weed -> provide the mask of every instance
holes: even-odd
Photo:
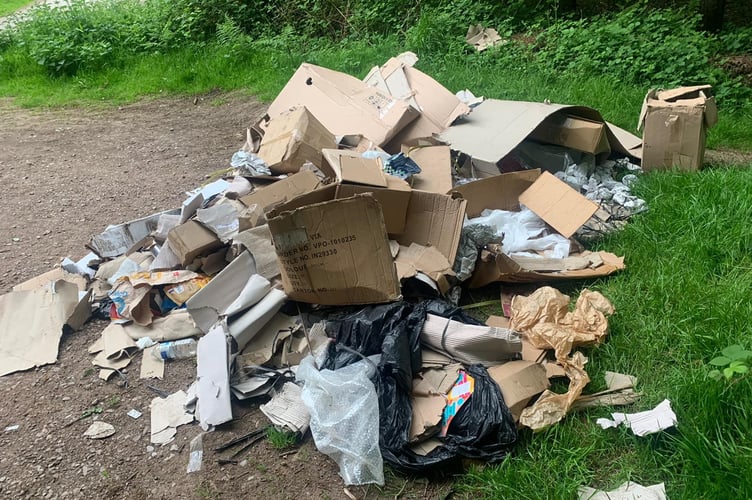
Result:
[[[291,431],[285,430],[281,430],[273,426],[269,426],[266,430],[266,435],[269,442],[275,449],[282,450],[292,447],[297,441],[297,435]]]
[[[721,352],[722,355],[714,358],[708,363],[718,368],[709,371],[708,376],[715,380],[720,380],[724,378],[728,380],[738,375],[746,375],[749,371],[749,365],[752,360],[752,351],[744,349],[741,345],[734,344],[724,348]]]
[[[115,394],[111,396],[104,402],[111,408],[115,408],[118,407],[121,403],[121,398],[119,395]]]

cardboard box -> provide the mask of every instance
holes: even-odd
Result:
[[[171,249],[178,258],[183,266],[190,264],[196,257],[207,254],[221,247],[222,243],[213,232],[207,229],[199,223],[193,220],[190,220],[168,231],[168,239]]]
[[[560,113],[555,113],[544,120],[528,137],[536,141],[563,146],[568,148],[593,154],[610,153],[611,149],[608,140],[605,123]]]
[[[381,161],[377,159],[364,159],[358,152],[342,150],[323,150],[324,162],[322,169],[324,173],[340,183],[335,198],[344,198],[353,196],[357,194],[370,193],[381,205],[388,234],[399,234],[404,231],[406,216],[411,195],[411,188],[406,182],[396,177],[384,173]]]
[[[268,114],[272,118],[295,106],[305,106],[327,130],[336,136],[352,135],[359,134],[374,141],[378,145],[386,144],[392,137],[409,123],[417,118],[420,113],[407,102],[395,98],[349,75],[304,62],[298,69],[269,107]]]
[[[511,211],[519,210],[521,201],[551,226],[565,232],[564,236],[569,237],[597,211],[597,206],[548,172],[541,174],[538,169],[502,174],[455,187],[455,191],[467,201],[467,217],[475,218],[485,209],[497,209]],[[581,257],[587,259],[589,264],[583,268],[547,272],[527,268],[502,252],[492,249],[482,251],[469,284],[470,287],[480,287],[496,281],[516,283],[550,281],[568,279],[584,279],[609,275],[624,268],[623,258],[608,252],[586,252],[570,254],[570,257]]]
[[[604,121],[599,112],[590,107],[488,99],[474,108],[473,112],[438,135],[439,139],[450,145],[453,150],[463,153],[469,157],[469,168],[467,174],[472,177],[484,178],[500,174],[498,164],[549,117],[559,112],[575,117],[582,118],[605,124],[605,130],[611,150],[637,158],[641,155],[641,139],[622,129]]]
[[[703,166],[706,134],[706,129],[712,127],[717,121],[717,111],[714,97],[709,96],[711,85],[692,86],[663,91],[650,90],[644,100],[637,129],[643,128],[642,164],[643,170],[668,169],[677,167],[683,170],[698,170]]]
[[[284,203],[291,199],[314,190],[321,186],[321,182],[313,172],[309,171],[301,171],[283,179],[261,188],[239,199],[245,205],[249,207],[256,205],[265,212],[276,205]]]
[[[274,174],[278,174],[298,172],[303,164],[308,161],[320,168],[322,161],[321,150],[325,148],[336,148],[336,139],[305,107],[299,106],[284,112],[270,119],[266,127],[265,132],[258,151],[258,156],[264,159]]]
[[[406,102],[421,114],[401,130],[397,134],[384,148],[388,151],[394,153],[398,152],[402,144],[416,139],[430,137],[448,127],[457,118],[470,112],[469,106],[458,99],[455,95],[429,76],[413,67],[419,58],[409,51],[389,60],[381,67],[374,67],[364,79],[366,83],[402,101]]]
[[[541,393],[550,386],[545,368],[540,364],[530,361],[516,360],[488,368],[488,373],[497,384],[501,390],[504,400],[516,422],[519,421],[522,411],[533,397]]]
[[[329,305],[374,303],[394,300],[399,297],[399,282],[390,248],[382,204],[376,198],[381,192],[389,190],[361,186],[374,191],[349,197],[342,197],[358,186],[342,185],[329,186],[298,197],[273,210],[267,215],[282,274],[284,289],[293,300]],[[405,216],[405,226],[397,241],[408,247],[413,243],[434,247],[450,262],[454,262],[465,213],[465,201],[458,197],[412,190]]]
[[[398,299],[400,295],[399,283],[389,248],[389,243],[380,204],[372,196],[363,195],[342,199],[333,199],[336,192],[329,189],[331,200],[281,212],[275,211],[269,214],[269,226],[280,264],[283,287],[292,300],[329,305],[361,304],[386,302]]]

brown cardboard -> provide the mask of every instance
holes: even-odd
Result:
[[[598,204],[586,198],[567,184],[548,172],[543,172],[534,183],[519,196],[519,202],[528,208],[566,238],[571,237],[598,209]]]
[[[331,149],[324,149],[322,152],[324,163],[322,170],[326,174],[340,182],[369,185],[370,186],[387,187],[387,181],[381,160],[377,158],[370,159],[362,157],[359,152],[354,151]]]
[[[580,223],[575,230],[590,217],[583,216],[590,211],[589,202],[573,190],[574,196],[563,188],[572,190],[550,173],[541,174],[539,169],[502,174],[458,186],[453,190],[466,200],[468,218],[478,217],[483,209],[519,210],[520,203],[526,200],[526,205],[549,223],[552,222],[568,233],[574,225]],[[480,287],[496,281],[515,283],[537,282],[550,280],[583,279],[609,275],[624,268],[624,259],[608,252],[586,252],[570,254],[570,257],[583,257],[588,259],[591,264],[584,269],[564,270],[557,272],[543,272],[526,269],[498,249],[492,247],[482,251],[470,282],[470,287]],[[553,200],[557,200],[557,204],[548,204]],[[570,214],[575,216],[571,219],[567,218]]]
[[[454,196],[449,196],[414,190],[411,195],[406,218],[404,232],[396,239],[400,244],[408,246],[412,243],[417,243],[424,246],[433,246],[443,254],[450,263],[454,263],[461,234],[466,208],[466,201],[460,197]]]
[[[280,264],[283,287],[292,300],[329,305],[360,304],[386,302],[397,299],[400,295],[399,285],[389,248],[388,238],[380,204],[371,195],[361,195],[350,198],[334,199],[336,192],[329,189],[330,200],[289,210],[286,206],[271,212],[269,216],[269,227]],[[302,201],[294,199],[291,207]],[[319,196],[324,193],[308,193]]]
[[[292,108],[269,120],[257,155],[265,160],[273,173],[277,174],[298,172],[303,164],[308,161],[317,166],[321,165],[322,159],[321,150],[325,148],[336,148],[336,139],[304,106]]]
[[[469,106],[461,101],[451,92],[426,74],[412,67],[417,61],[415,54],[407,52],[387,61],[381,68],[376,67],[364,78],[365,82],[392,96],[405,102],[420,112],[419,117],[402,129],[385,148],[389,152],[397,152],[402,144],[416,139],[428,137],[445,129],[458,117],[470,112]]]
[[[281,204],[299,195],[315,190],[321,184],[319,180],[312,171],[302,171],[266,186],[240,198],[240,201],[246,206],[251,207],[255,205],[266,211],[276,205]]]
[[[664,91],[649,90],[645,98],[637,128],[643,128],[642,167],[647,170],[678,168],[692,171],[700,169],[703,165],[706,134],[706,129],[712,127],[717,121],[717,111],[714,97],[708,97],[711,87],[706,85],[686,87]]]
[[[200,223],[190,220],[168,231],[168,239],[171,249],[178,258],[183,266],[190,264],[197,257],[203,254],[207,254],[217,249],[222,246],[222,242],[218,239],[214,233],[204,227]]]
[[[452,269],[452,265],[443,254],[433,247],[428,247],[420,245],[416,243],[412,243],[409,247],[401,246],[395,261],[398,276],[400,280],[415,276],[418,272],[422,272],[436,282],[441,292],[445,293],[450,289],[450,285],[446,277],[455,275]]]
[[[451,153],[449,146],[443,145],[418,145],[412,146],[403,144],[401,151],[415,162],[421,169],[421,173],[414,175],[412,179],[412,187],[418,190],[445,194],[452,190]]]
[[[504,400],[516,422],[519,421],[522,411],[533,397],[541,393],[549,387],[549,383],[545,368],[536,362],[521,360],[516,360],[488,368],[488,373],[497,384],[501,390]]]
[[[407,213],[412,192],[408,184],[401,179],[390,175],[386,175],[387,188],[383,188],[343,184],[338,187],[336,198],[345,198],[358,194],[369,193],[380,203],[388,234],[399,234],[404,233]]]
[[[605,123],[564,114],[558,113],[550,116],[531,132],[528,138],[541,142],[563,146],[568,148],[593,154],[610,153],[611,149],[608,140]]]
[[[589,107],[528,102],[487,99],[473,109],[471,113],[438,135],[439,139],[449,144],[452,149],[464,153],[470,157],[470,175],[481,178],[499,175],[497,164],[534,131],[542,122],[555,113],[561,112],[571,116],[604,123],[611,150],[631,156],[639,157],[637,151],[641,142],[640,138],[603,120],[599,112]]]
[[[352,76],[332,70],[303,62],[269,107],[268,114],[272,118],[295,106],[305,106],[312,115],[328,130],[336,136],[352,135],[359,134],[372,140],[379,145],[385,144],[399,131],[419,116],[419,112],[408,103],[370,86]]]

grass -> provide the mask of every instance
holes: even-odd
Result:
[[[266,436],[270,444],[276,449],[283,450],[294,446],[297,441],[297,437],[295,433],[285,430],[277,428],[273,426],[269,426],[266,430]]]
[[[608,339],[603,345],[585,350],[589,358],[588,371],[596,387],[606,370],[637,375],[643,398],[631,411],[648,409],[668,397],[680,422],[674,430],[641,439],[624,430],[601,430],[594,419],[609,416],[610,408],[594,409],[568,416],[563,422],[539,434],[524,432],[516,453],[499,466],[474,469],[461,480],[462,492],[492,498],[571,498],[580,483],[612,490],[627,479],[644,484],[665,482],[669,498],[748,498],[752,496],[752,439],[747,431],[752,423],[752,379],[745,377],[731,382],[708,379],[709,362],[725,346],[736,343],[750,348],[752,304],[746,298],[752,285],[752,234],[748,222],[752,216],[752,201],[748,195],[752,182],[750,169],[711,169],[698,173],[654,173],[644,177],[638,191],[650,204],[650,211],[636,219],[623,232],[602,243],[602,247],[626,256],[628,269],[619,275],[587,285],[607,295],[617,308]]]
[[[0,17],[9,15],[15,12],[21,8],[31,4],[34,0],[3,0],[0,4]]]

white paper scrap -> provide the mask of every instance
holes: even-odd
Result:
[[[677,425],[677,418],[671,407],[670,401],[667,398],[653,409],[648,411],[631,414],[619,413],[611,413],[613,420],[602,418],[597,419],[596,423],[604,429],[615,427],[623,424],[629,427],[636,436],[643,436],[654,433]]]
[[[618,488],[607,492],[582,485],[578,489],[578,500],[667,500],[664,483],[661,483],[645,487],[637,483],[627,481]]]

